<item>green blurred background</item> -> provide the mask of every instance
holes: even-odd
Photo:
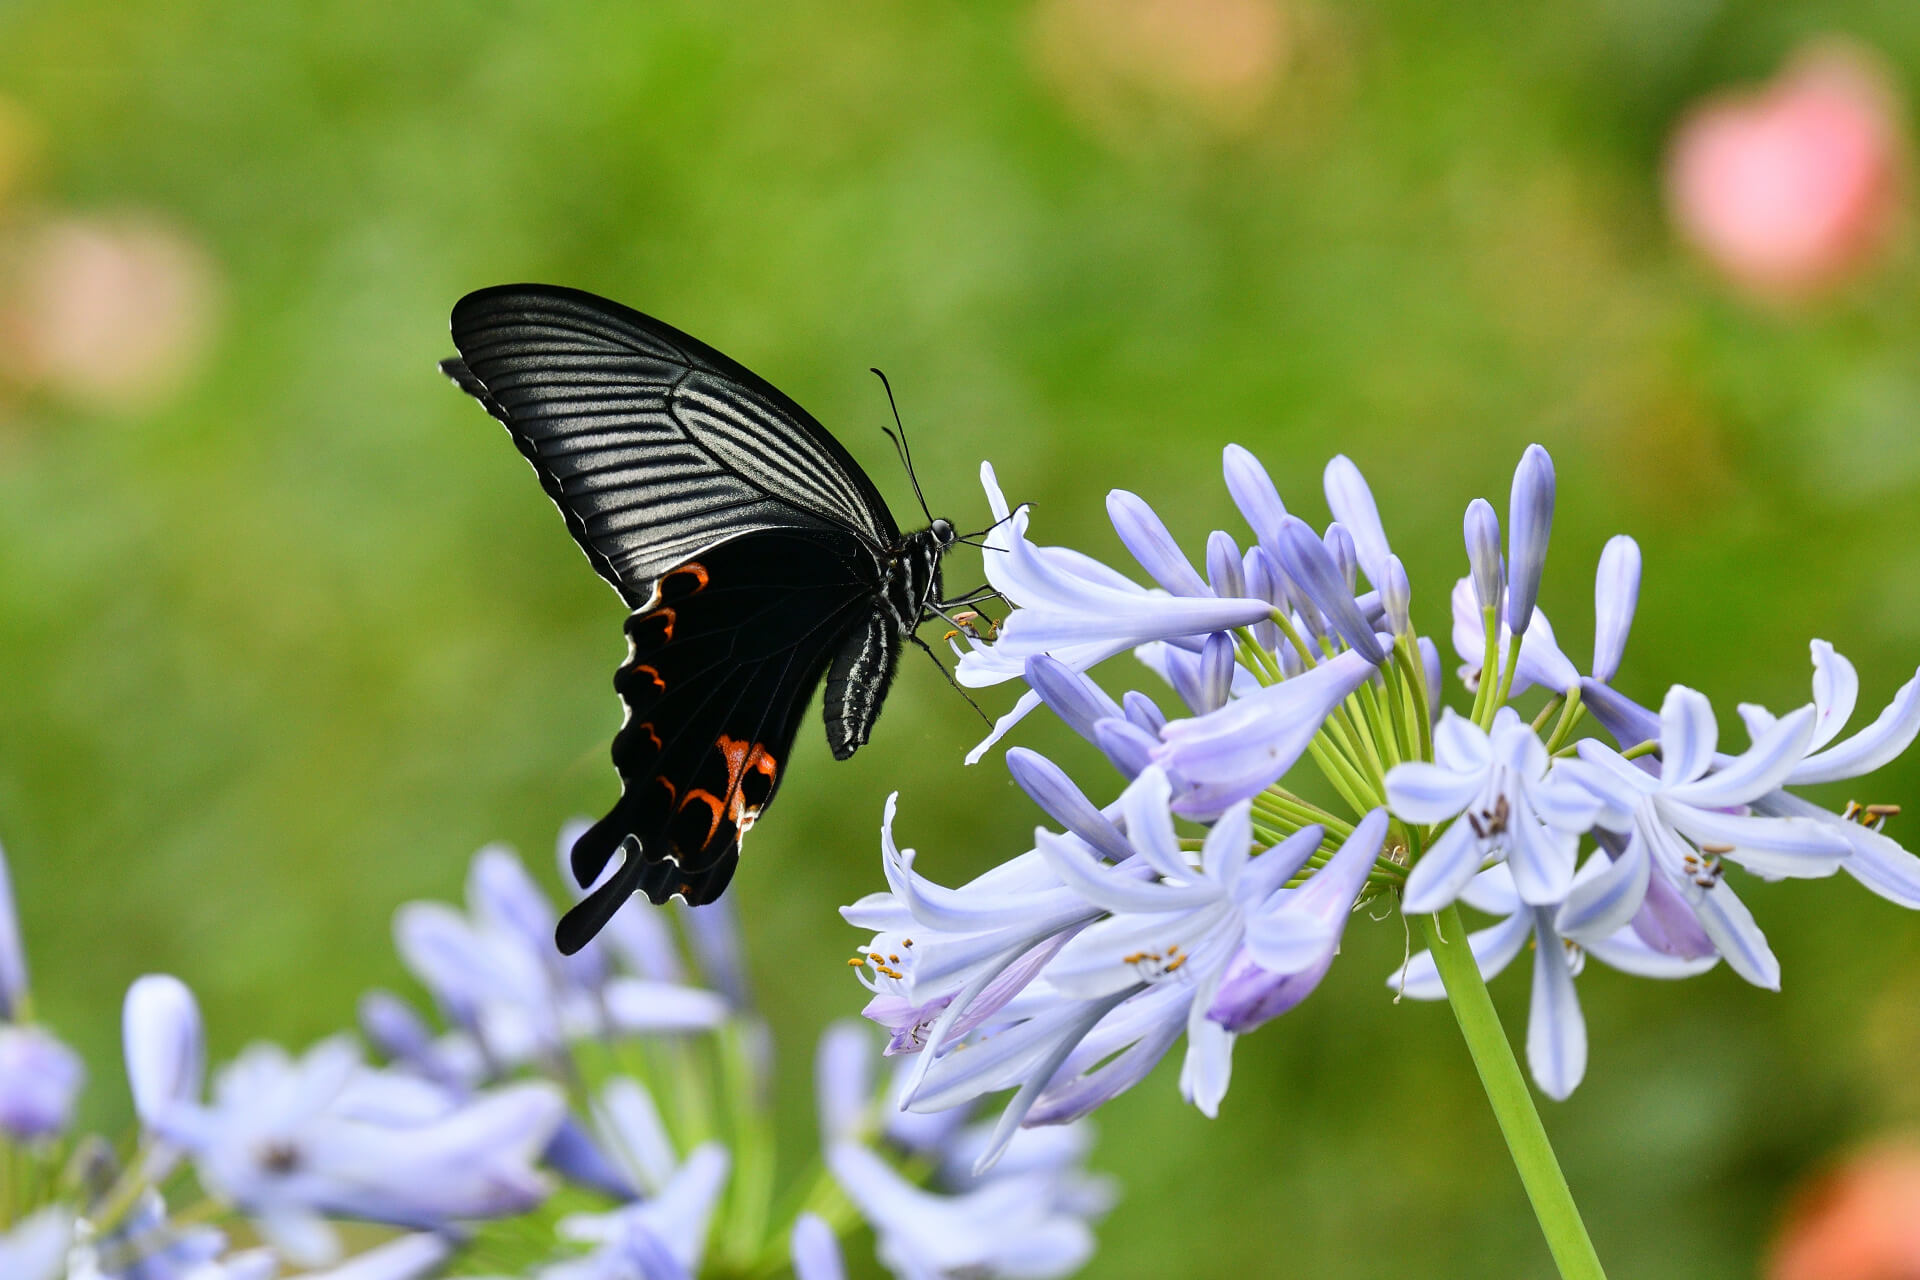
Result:
[[[1661,199],[1661,160],[1676,122],[1700,95],[1769,77],[1810,37],[1846,34],[1877,53],[1896,86],[1920,76],[1920,9],[1903,3],[1325,4],[1283,0],[1167,4],[579,3],[254,4],[225,0],[17,0],[0,11],[0,335],[0,811],[42,1012],[94,1065],[86,1118],[119,1129],[130,1111],[117,1063],[119,996],[139,972],[176,972],[203,998],[217,1055],[262,1036],[300,1045],[347,1024],[366,985],[406,985],[388,935],[391,911],[410,897],[457,897],[474,848],[509,840],[551,885],[557,825],[608,804],[620,606],[585,564],[505,434],[437,375],[450,303],[475,286],[524,278],[578,285],[630,302],[704,337],[784,387],[846,441],[904,515],[913,502],[885,439],[875,364],[892,374],[930,503],[965,527],[986,523],[974,471],[988,457],[1043,539],[1119,556],[1101,500],[1116,485],[1148,497],[1197,555],[1209,528],[1241,529],[1218,476],[1224,443],[1258,451],[1294,507],[1323,520],[1319,468],[1344,451],[1366,470],[1415,584],[1417,621],[1443,635],[1464,502],[1503,499],[1520,448],[1545,443],[1562,480],[1545,604],[1575,656],[1590,642],[1592,560],[1612,532],[1639,538],[1648,570],[1622,688],[1648,702],[1680,680],[1732,705],[1805,701],[1812,635],[1857,661],[1870,716],[1920,659],[1920,276],[1898,242],[1843,286],[1792,305],[1752,300],[1679,242]],[[1092,1275],[1547,1276],[1546,1255],[1446,1009],[1389,1001],[1403,930],[1357,918],[1341,963],[1306,1007],[1242,1041],[1225,1113],[1211,1124],[1179,1101],[1172,1064],[1102,1115],[1097,1164],[1125,1182]],[[1594,1044],[1587,1084],[1546,1119],[1615,1276],[1752,1276],[1791,1187],[1853,1144],[1920,1120],[1920,927],[1843,876],[1827,883],[1741,884],[1785,966],[1783,993],[1757,992],[1726,972],[1667,986],[1590,968],[1580,987]],[[806,1154],[812,1036],[861,1004],[836,907],[879,885],[876,828],[885,793],[903,792],[900,832],[950,882],[1024,848],[1037,817],[997,761],[961,766],[980,724],[924,662],[908,662],[871,746],[837,767],[813,727],[733,890],[780,1047],[789,1161]],[[43,257],[85,235],[118,234],[152,261],[85,277],[145,290],[155,332],[33,364],[35,318],[66,296]],[[1103,801],[1115,782],[1060,726],[1038,716],[1015,738],[1068,760]],[[1827,800],[1920,801],[1907,763]],[[1524,1025],[1526,977],[1495,984],[1512,1032]],[[1105,671],[1111,689],[1151,679],[1125,658]]]

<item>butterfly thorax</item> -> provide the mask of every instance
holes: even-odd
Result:
[[[955,541],[954,527],[945,519],[936,519],[929,528],[906,535],[888,562],[882,594],[883,606],[901,637],[911,634],[927,614],[929,605],[939,602],[942,590],[941,559]]]

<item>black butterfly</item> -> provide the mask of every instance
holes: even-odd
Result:
[[[454,306],[450,329],[460,357],[441,362],[441,370],[506,425],[594,567],[633,610],[625,625],[630,653],[613,682],[627,712],[611,752],[622,782],[622,798],[571,849],[571,870],[584,888],[623,850],[624,864],[559,922],[557,946],[569,955],[585,945],[634,891],[660,904],[677,893],[693,906],[717,899],[735,873],[742,838],[773,798],[810,692],[826,676],[825,725],[834,757],[845,760],[867,741],[903,649],[924,617],[943,614],[941,556],[958,539],[948,520],[903,536],[870,478],[816,420],[773,386],[722,354],[656,319],[583,291],[543,285],[505,285],[472,292]]]

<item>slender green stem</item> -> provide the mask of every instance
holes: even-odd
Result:
[[[1466,938],[1466,932],[1456,907],[1450,906],[1436,916],[1421,916],[1420,922],[1450,1002],[1509,1150],[1563,1280],[1604,1280],[1604,1272],[1550,1144],[1518,1062],[1505,1035]]]
[[[1566,743],[1573,730],[1579,723],[1584,713],[1582,687],[1575,685],[1568,690],[1565,704],[1547,745],[1549,752],[1557,750]]]

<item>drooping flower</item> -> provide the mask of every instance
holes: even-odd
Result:
[[[1653,949],[1630,926],[1577,945],[1555,930],[1552,907],[1526,904],[1518,893],[1508,867],[1501,864],[1481,873],[1460,893],[1461,900],[1480,912],[1503,917],[1499,923],[1471,934],[1467,942],[1481,974],[1490,979],[1504,970],[1532,940],[1534,969],[1526,1048],[1530,1070],[1543,1091],[1556,1100],[1566,1099],[1583,1079],[1587,1058],[1587,1034],[1573,983],[1588,953],[1619,970],[1644,977],[1671,979],[1701,974],[1718,962],[1716,957],[1683,960]],[[1388,979],[1388,986],[1410,997],[1427,1001],[1447,998],[1431,951],[1420,951]],[[1579,878],[1584,883],[1605,872],[1606,860],[1597,857],[1582,867]]]
[[[941,1276],[1020,1277],[1036,1280],[1068,1275],[1082,1267],[1093,1252],[1093,1235],[1082,1217],[1057,1206],[1043,1175],[1003,1176],[963,1195],[943,1195],[914,1186],[866,1147],[843,1141],[829,1148],[826,1161],[842,1188],[876,1230],[880,1259],[902,1280],[936,1280]]]
[[[1023,677],[1027,658],[1047,653],[1077,672],[1145,643],[1179,637],[1199,637],[1248,625],[1267,616],[1272,606],[1260,599],[1220,599],[1186,566],[1192,582],[1174,579],[1204,594],[1176,595],[1146,589],[1095,560],[1062,548],[1037,546],[1027,539],[1028,510],[1010,510],[988,463],[982,465],[981,479],[997,523],[987,535],[985,563],[990,583],[1014,605],[992,644],[977,644],[962,655],[955,677],[969,687],[983,687]],[[1174,575],[1155,532],[1129,503],[1120,505],[1123,516],[1115,525],[1141,545],[1147,564]],[[1040,702],[1030,690],[967,757],[972,763]]]
[[[1777,789],[1803,757],[1816,728],[1815,708],[1807,706],[1777,721],[1741,756],[1714,770],[1717,725],[1707,700],[1695,691],[1675,685],[1662,706],[1659,774],[1651,774],[1591,738],[1579,742],[1579,758],[1560,767],[1608,806],[1599,822],[1630,836],[1621,857],[1604,872],[1572,890],[1557,917],[1558,931],[1583,943],[1612,934],[1640,910],[1650,876],[1657,870],[1680,894],[1734,971],[1757,985],[1778,989],[1779,966],[1750,912],[1723,878],[1722,859],[1731,860],[1764,877],[1817,877],[1831,874],[1851,852],[1845,839],[1806,819],[1761,817],[1744,813],[1745,806]]]

